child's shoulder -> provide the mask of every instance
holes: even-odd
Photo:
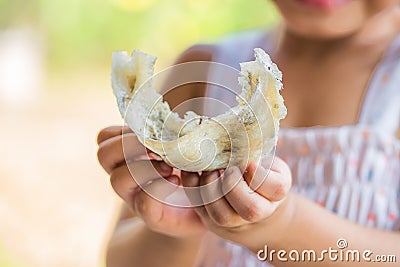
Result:
[[[233,67],[235,68],[239,68],[239,63],[247,61],[252,60],[254,56],[254,48],[258,47],[262,48],[268,52],[269,48],[269,41],[270,31],[266,31],[265,29],[254,29],[243,31],[230,33],[223,36],[216,43],[214,47],[213,57],[213,61],[219,62]]]
[[[178,58],[176,63],[180,63],[192,61],[217,61],[221,60],[221,57],[230,57],[233,55],[237,56],[242,51],[252,51],[255,47],[259,46],[263,38],[267,37],[267,32],[262,29],[253,29],[249,30],[235,32],[231,32],[223,35],[214,42],[196,44],[186,49]]]

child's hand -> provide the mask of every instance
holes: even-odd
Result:
[[[142,218],[148,228],[156,232],[175,237],[185,237],[201,235],[206,231],[198,216],[193,209],[174,207],[165,204],[160,201],[155,199],[142,190],[144,188],[148,191],[154,192],[158,196],[166,197],[173,193],[170,186],[166,187],[164,179],[178,185],[180,182],[180,177],[172,173],[173,169],[162,161],[149,158],[145,148],[138,140],[136,136],[128,127],[115,127],[104,128],[98,135],[98,159],[105,170],[109,173],[112,186],[115,191],[125,202],[135,216]],[[133,180],[130,170],[137,176]],[[140,186],[137,184],[140,179]]]
[[[206,205],[196,207],[196,211],[207,228],[223,238],[233,241],[251,249],[263,247],[267,241],[275,224],[274,219],[286,205],[283,204],[291,186],[291,173],[289,168],[285,162],[278,158],[274,158],[270,173],[267,169],[271,165],[271,161],[266,158],[258,167],[255,163],[250,163],[243,174],[241,172],[239,168],[235,167],[228,168],[219,179],[221,172],[217,171],[211,172],[205,172],[200,176],[196,173],[182,172],[183,184],[188,187],[198,187],[197,195],[192,192],[188,196],[192,202],[198,203],[201,201]],[[214,201],[216,195],[224,196]],[[214,186],[204,186],[211,183],[214,182]]]

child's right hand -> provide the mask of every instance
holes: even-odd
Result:
[[[110,176],[111,184],[116,193],[123,199],[134,215],[142,219],[150,230],[170,236],[177,237],[191,237],[204,234],[206,231],[198,216],[192,208],[184,208],[171,206],[163,203],[155,199],[141,189],[146,187],[146,191],[157,192],[158,196],[162,195],[166,197],[172,193],[170,187],[165,187],[165,183],[161,179],[166,179],[175,184],[181,184],[181,178],[173,173],[173,169],[161,160],[149,159],[146,154],[146,150],[138,140],[135,134],[127,127],[117,126],[102,129],[98,135],[97,141],[99,146],[98,153],[98,157],[99,161],[105,170]],[[139,186],[132,176],[130,170],[134,170],[136,176],[140,175],[140,181],[146,181]],[[126,146],[129,143],[129,151],[123,150]]]

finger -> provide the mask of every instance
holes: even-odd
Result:
[[[146,148],[148,158],[151,159],[152,159],[156,160],[161,161],[162,159],[159,155]]]
[[[209,216],[214,223],[219,226],[226,227],[236,227],[245,223],[246,223],[234,210],[223,196],[220,176],[218,170],[210,173],[204,173],[200,179],[201,191],[201,195],[204,202],[206,203],[205,208]]]
[[[151,180],[159,178],[160,174],[164,176],[168,176],[172,173],[172,168],[168,166],[170,168],[168,171],[166,167],[162,167],[160,163],[156,162],[152,164],[144,161],[138,161],[130,164],[130,166],[124,165],[116,168],[112,173],[110,178],[111,184],[115,192],[131,207],[133,203],[132,201],[134,194],[141,190],[139,186],[142,186]],[[134,174],[137,175],[143,175],[140,178],[140,184],[137,179],[132,178],[131,169],[135,169]],[[156,172],[153,166],[156,166]],[[151,166],[149,169],[149,165]]]
[[[276,157],[264,157],[262,161],[262,166],[266,169],[268,169],[270,165],[271,170],[281,173],[284,175],[289,176],[291,176],[291,171],[288,165],[285,161],[280,158],[275,156]]]
[[[122,164],[127,160],[136,158],[147,155],[146,149],[144,147],[139,141],[135,134],[130,133],[123,135],[118,135],[108,139],[100,144],[97,154],[100,163],[106,171],[106,172],[110,173],[114,168]]]
[[[132,132],[132,130],[127,126],[111,126],[101,130],[98,134],[97,139],[97,144],[99,144],[108,139],[126,133]]]
[[[219,174],[216,170],[212,172],[203,172],[199,180],[200,190],[201,197],[204,203],[204,204],[208,204],[217,200],[223,197],[221,185],[221,182],[219,178]]]
[[[169,176],[168,181],[173,183],[172,187],[169,188],[165,186],[165,181],[158,179],[145,186],[142,191],[138,193],[135,199],[135,210],[139,217],[141,217],[152,230],[173,235],[175,231],[177,235],[183,235],[194,234],[204,232],[204,227],[200,219],[193,209],[171,206],[163,203],[168,196],[175,193],[178,187],[179,179],[177,176]],[[158,195],[155,198],[154,194]]]
[[[137,215],[142,218],[149,227],[153,229],[157,229],[160,222],[163,218],[163,207],[165,204],[164,202],[165,198],[172,194],[178,187],[179,178],[176,176],[171,176],[168,181],[162,178],[155,179],[150,182],[142,187],[142,191],[137,193],[134,198],[134,210]]]
[[[179,177],[175,175],[171,175],[164,179],[165,178],[161,178],[155,179],[150,181],[142,187],[142,191],[143,191],[148,195],[153,198],[161,202],[164,202],[166,198],[176,191],[178,187],[179,183]]]
[[[237,167],[231,167],[225,171],[222,180],[222,188],[223,192],[227,192],[225,197],[234,210],[245,220],[251,222],[256,222],[265,218],[271,215],[275,210],[277,206],[277,202],[271,202],[252,190],[247,184],[245,180],[244,180],[240,171]]]
[[[129,208],[133,211],[134,204],[133,201],[133,195],[140,189],[135,181],[132,177],[127,166],[126,165],[122,165],[122,166],[115,168],[112,173],[110,177],[110,182],[114,190],[126,203]]]
[[[266,198],[271,201],[279,201],[286,197],[291,185],[291,176],[280,172],[281,168],[282,167],[276,166],[280,164],[273,164],[271,170],[266,170],[263,166],[250,163],[247,168],[247,172],[245,172],[243,176],[250,188],[262,196]],[[287,172],[283,170],[284,173]]]
[[[183,183],[185,193],[193,207],[194,207],[196,211],[199,216],[204,218],[207,217],[207,213],[204,207],[204,203],[201,196],[200,189],[200,177],[197,173],[191,172],[181,171],[182,185]]]
[[[127,166],[133,178],[138,185],[142,186],[146,185],[149,181],[154,180],[157,178],[162,178],[170,176],[172,173],[173,169],[163,161],[149,160],[139,160],[129,163]]]
[[[197,173],[191,172],[181,171],[181,174],[182,184],[184,188],[185,193],[187,196],[190,202],[193,206],[199,206],[203,204],[203,203],[200,192],[200,187],[199,189],[200,183],[200,177]]]

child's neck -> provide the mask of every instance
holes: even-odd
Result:
[[[290,31],[282,25],[276,32],[276,48],[273,54],[278,55],[280,54],[292,59],[299,58],[310,62],[323,60],[325,56],[330,55],[345,56],[349,52],[353,55],[371,56],[371,58],[379,58],[392,42],[394,38],[399,34],[400,28],[400,8],[396,7],[390,9],[384,10],[373,17],[361,28],[358,31],[343,37],[328,39],[330,38],[314,38],[307,36],[303,36]]]
[[[369,83],[380,60],[400,31],[400,13],[391,13],[384,16],[378,15],[357,32],[344,38],[321,40],[311,39],[296,35],[285,29],[273,33],[272,40],[276,41],[269,51],[273,59],[278,65],[284,74],[284,88],[282,94],[285,99],[285,103],[289,111],[287,116],[281,125],[285,127],[305,127],[317,125],[327,125],[332,126],[357,123],[360,114],[365,93],[369,86]],[[395,19],[399,19],[397,27],[394,23]]]

